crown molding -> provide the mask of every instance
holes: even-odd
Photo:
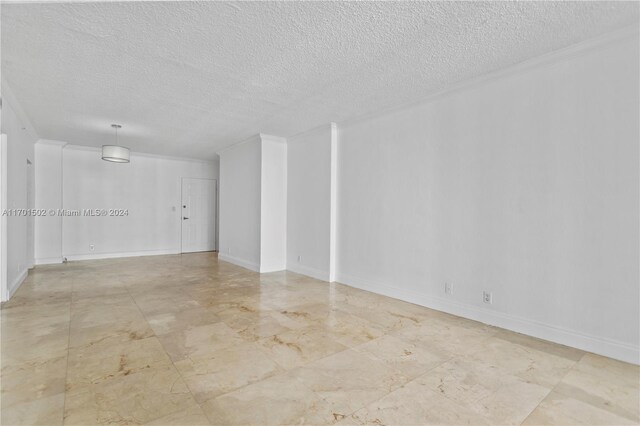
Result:
[[[172,156],[161,155],[157,154],[143,153],[139,152],[131,151],[131,155],[138,157],[143,157],[168,160],[176,161],[193,162],[206,164],[213,165],[217,164],[217,160],[211,160],[190,158],[186,157]]]
[[[236,148],[241,145],[252,142],[260,141],[261,139],[261,134],[258,133],[250,137],[234,143],[217,151],[216,150],[216,154],[220,155],[235,148]]]
[[[209,165],[216,165],[218,161],[212,160],[195,159],[183,157],[169,156],[153,154],[130,151],[131,157],[140,157],[166,160],[175,161],[192,162],[201,163]],[[88,146],[71,144],[57,141],[50,141],[53,142],[58,142],[64,144],[65,149],[78,151],[101,152],[101,147]]]
[[[274,142],[287,144],[287,138],[261,133],[252,136],[248,138],[242,140],[217,151],[216,150],[216,154],[220,155],[224,153],[240,146],[241,145],[252,142],[259,142],[264,140]]]
[[[504,78],[516,76],[537,69],[555,65],[560,62],[606,48],[615,43],[636,40],[640,37],[640,25],[635,24],[586,40],[565,47],[486,74],[461,81],[443,89],[434,92],[416,101],[354,117],[341,121],[339,126],[346,126],[393,113],[404,111],[424,104],[428,104],[456,93],[476,88]]]
[[[286,138],[277,136],[260,133],[259,132],[260,139],[272,142],[281,143],[287,143],[287,139]]]
[[[337,128],[337,124],[334,122],[330,122],[293,135],[287,138],[288,143],[294,142],[295,144],[295,140],[302,137],[306,137],[315,134],[323,132],[327,132],[331,133]]]
[[[36,143],[36,144],[45,145],[58,146],[63,147],[67,145],[68,145],[68,143],[63,141],[54,140],[46,139],[39,139]]]

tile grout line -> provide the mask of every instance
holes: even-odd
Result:
[[[228,391],[206,400],[203,403],[210,401],[222,396],[227,395],[245,388],[245,387],[257,384],[266,380],[292,373],[295,369],[302,368],[313,363],[350,350],[356,350],[353,348],[369,342],[365,342],[354,346],[343,345],[345,349],[332,353],[310,361],[304,364],[298,366],[293,369],[289,370],[280,364],[278,360],[274,359],[270,353],[262,348],[256,341],[247,340],[247,343],[252,343],[256,344],[257,349],[278,366],[284,370],[280,374],[275,374],[247,384],[239,388]],[[301,380],[295,375],[295,380],[307,389],[321,400],[329,404],[329,402]],[[258,340],[261,340],[271,338],[278,335],[278,333],[264,337]],[[283,308],[271,306],[271,309],[276,312]],[[343,415],[345,419],[363,406],[348,414]],[[381,397],[381,398],[398,389],[397,388]],[[229,326],[222,318],[220,321]],[[288,331],[301,330],[299,329],[289,329]],[[339,343],[339,342],[331,338],[332,341]],[[385,362],[374,357],[376,359],[383,363]],[[208,419],[207,413],[205,411],[205,415]],[[333,424],[339,420],[334,420]],[[313,326],[308,326],[309,328],[313,328]]]
[[[457,359],[462,359],[465,357],[474,354],[481,349],[477,348],[478,350],[473,349],[458,355],[451,353],[452,356],[414,378],[408,381],[397,388],[378,399],[367,404],[350,414],[349,417],[360,409],[364,408],[384,398],[390,394],[407,385],[414,382],[422,377],[423,377],[433,370],[447,363]],[[486,341],[497,335],[498,330],[496,330],[483,339],[482,342]],[[543,400],[558,386],[562,379],[551,389],[550,389],[543,399]],[[539,402],[520,424],[522,425],[523,423],[540,404]],[[444,393],[442,396],[447,399],[456,403],[459,403]],[[577,364],[577,360],[563,377],[566,377],[576,364]],[[370,354],[370,356],[383,362],[384,360],[377,358],[374,354]],[[387,335],[389,335],[400,338],[402,337],[396,335],[392,332]],[[479,413],[475,413],[480,417],[485,418]]]
[[[579,359],[574,362],[574,363],[567,371],[562,377],[549,391],[545,396],[531,411],[523,420],[520,424],[523,425],[527,420],[540,406],[555,390],[570,373],[587,354],[587,352],[583,352]]]
[[[388,365],[384,360],[379,358],[372,354],[359,352],[356,348],[383,337],[388,336],[398,337],[391,333],[411,326],[405,326],[398,329],[395,329],[367,342],[360,343],[354,346],[344,345],[345,349],[318,358],[296,367],[294,369],[288,370],[283,366],[266,351],[263,350],[260,345],[257,345],[259,350],[279,366],[285,370],[281,373],[266,377],[260,380],[232,390],[216,396],[205,401],[206,402],[237,391],[251,385],[282,375],[288,374],[299,368],[303,368],[308,365],[341,353],[352,350],[370,358],[378,361],[385,365]],[[407,381],[401,385],[378,398],[369,402],[346,414],[336,413],[343,416],[340,420],[349,417],[359,410],[382,399],[392,393],[423,376],[432,370],[457,357],[455,354],[416,377]],[[298,383],[302,385],[312,393],[325,402],[330,403],[324,398],[296,376],[295,378]],[[383,325],[373,322],[355,314],[339,309],[342,312],[368,322],[377,327],[383,327]],[[278,307],[274,305],[269,305],[274,312],[278,312],[283,307]],[[278,335],[278,333],[264,337],[260,340],[273,337]],[[493,334],[487,336],[485,340],[491,338],[497,331],[496,329]],[[388,367],[400,374],[403,373],[390,366]],[[331,340],[340,344],[340,342],[330,337]],[[334,424],[340,421],[334,418]],[[221,319],[222,322],[226,324],[225,320]],[[308,326],[310,329],[314,326]],[[293,331],[293,328],[288,331]],[[424,320],[418,323],[426,321]]]
[[[61,425],[64,425],[66,416],[66,408],[67,392],[69,369],[70,347],[71,327],[71,323],[73,307],[73,292],[74,284],[73,280],[70,287],[69,302],[69,320],[68,329],[67,350],[67,354],[65,366],[65,382],[63,404],[62,416],[62,420]]]
[[[374,360],[378,361],[387,367],[385,360],[375,356],[375,354],[359,352],[356,348],[386,336],[399,337],[392,334],[397,331],[409,327],[409,325],[386,333],[378,337],[354,346],[344,345],[346,349],[310,361],[291,370],[286,370],[283,374],[290,373],[296,369],[303,368],[308,365],[330,357],[347,351],[352,350]],[[450,357],[416,377],[407,381],[396,388],[388,392],[380,397],[366,403],[362,406],[346,414],[336,413],[343,416],[341,419],[335,419],[332,424],[337,423],[338,421],[351,416],[356,412],[363,408],[380,400],[408,384],[416,380],[434,369],[455,358],[457,356],[453,355]],[[330,404],[328,401],[301,380],[296,375],[295,380],[322,400]],[[402,375],[402,372],[388,365],[389,368]],[[268,357],[278,364],[278,362],[265,352]],[[368,321],[366,318],[358,317],[363,320]],[[339,342],[330,337],[331,341]],[[275,334],[267,337],[277,336]],[[375,322],[374,325],[380,325]],[[350,315],[348,312],[342,311]],[[239,389],[227,393],[231,393]]]
[[[135,299],[129,290],[129,287],[126,283],[125,286],[126,290],[136,307],[139,311],[147,324],[153,333],[153,336],[158,340],[170,362],[173,367],[184,384],[188,390],[194,402],[199,406],[205,417],[211,425],[215,425],[211,420],[202,406],[195,397],[190,387],[180,371],[175,365],[174,361],[166,349],[149,323],[147,318],[145,314],[139,306]],[[176,410],[175,412],[166,414],[167,415],[173,414],[181,410]],[[153,419],[148,422],[156,421],[157,419]],[[163,416],[158,418],[159,419],[165,416]]]
[[[441,366],[457,357],[453,356],[432,367],[416,377],[412,379],[408,380],[404,383],[391,391],[380,397],[367,403],[350,413],[344,416],[346,417],[344,418],[353,416],[356,412],[387,397],[388,396],[409,384],[412,383],[425,375],[429,373],[433,370]],[[381,362],[386,364],[384,361],[378,358],[371,354],[371,356]],[[402,374],[399,370],[395,370],[401,374]]]
[[[188,397],[190,394],[192,398],[191,402],[196,402],[201,411],[197,415],[203,423],[219,424],[218,412],[209,403],[223,395],[229,395],[242,390],[247,387],[280,376],[285,376],[293,370],[298,370],[297,374],[291,376],[291,385],[301,385],[300,390],[307,389],[310,393],[309,396],[314,398],[319,403],[324,401],[319,408],[317,405],[313,410],[327,415],[322,417],[330,425],[341,421],[343,414],[346,422],[357,420],[360,421],[366,420],[366,417],[359,415],[357,417],[352,417],[359,412],[367,414],[367,416],[375,412],[375,408],[386,405],[379,402],[386,398],[395,399],[390,395],[400,392],[405,395],[415,393],[415,392],[408,392],[401,389],[407,386],[411,386],[411,389],[419,393],[418,387],[420,384],[415,382],[421,382],[427,377],[428,383],[423,383],[428,386],[425,389],[437,390],[435,387],[437,384],[437,378],[446,377],[452,375],[454,379],[457,375],[455,366],[450,372],[448,368],[439,368],[448,362],[454,363],[455,360],[463,360],[473,362],[473,371],[475,371],[478,363],[492,365],[500,371],[503,371],[510,376],[517,378],[527,383],[538,384],[537,378],[540,373],[543,380],[538,383],[546,383],[548,385],[539,389],[521,401],[529,401],[524,408],[507,415],[514,420],[523,419],[514,424],[523,424],[536,420],[538,414],[545,412],[554,400],[549,396],[555,393],[560,397],[572,397],[572,388],[569,388],[574,381],[570,380],[571,376],[577,372],[581,373],[581,368],[588,361],[588,352],[580,351],[578,353],[570,354],[571,356],[563,355],[562,352],[548,352],[550,355],[561,356],[570,361],[568,363],[565,361],[558,367],[561,368],[560,374],[564,370],[564,374],[557,375],[558,371],[554,374],[555,368],[553,364],[537,364],[542,368],[541,373],[533,371],[533,375],[524,372],[519,363],[512,369],[511,366],[502,362],[502,356],[492,356],[488,358],[482,355],[474,356],[484,345],[485,348],[493,346],[492,343],[487,343],[488,340],[498,336],[498,338],[504,338],[496,334],[496,330],[500,329],[491,327],[494,331],[490,333],[482,340],[482,343],[478,343],[478,347],[474,343],[471,346],[463,334],[459,343],[463,344],[461,349],[448,353],[446,360],[429,359],[424,360],[425,363],[422,363],[422,360],[417,360],[418,364],[407,370],[408,374],[402,374],[404,363],[400,362],[403,359],[401,352],[398,352],[398,356],[393,356],[390,352],[389,356],[386,355],[387,348],[378,347],[378,345],[367,346],[365,350],[361,348],[376,340],[384,338],[385,336],[392,336],[402,340],[406,338],[396,332],[412,327],[411,326],[402,326],[396,330],[394,326],[382,327],[387,322],[383,321],[383,318],[377,321],[378,317],[376,316],[376,321],[369,319],[365,312],[342,311],[353,317],[362,320],[371,326],[381,326],[385,331],[383,335],[371,340],[354,344],[355,342],[350,340],[350,345],[345,344],[342,350],[323,356],[321,358],[310,360],[289,370],[287,370],[261,379],[251,383],[243,384],[240,388],[232,390],[220,395],[209,398],[201,402],[196,401],[194,392],[186,382],[185,377],[192,381],[189,371],[183,373],[176,367],[176,363],[181,363],[181,355],[173,357],[169,356],[169,360],[179,377],[187,387],[188,392],[182,392],[177,395],[179,398],[187,398],[185,401],[188,402]],[[343,407],[345,411],[352,411],[351,413],[333,413],[331,408],[339,409],[339,405],[342,405],[342,399],[335,399],[334,395],[330,393],[326,397],[323,397],[323,392],[325,389],[323,383],[320,383],[320,387],[315,385],[315,380],[304,382],[308,374],[310,378],[322,373],[314,367],[314,363],[324,359],[352,350],[380,362],[391,368],[395,373],[404,375],[404,383],[400,381],[393,385],[393,390],[386,391],[391,388],[378,389],[386,393],[372,401],[367,401],[367,398],[364,399],[367,402],[355,405],[357,408],[355,410],[350,410],[349,407]],[[71,330],[74,330],[74,342],[75,342],[79,330],[78,326],[84,326],[84,294],[85,288],[89,290],[100,290],[101,286],[108,287],[114,284],[123,286],[130,299],[133,302],[150,331],[153,332],[149,336],[161,341],[161,354],[164,353],[166,357],[169,353],[174,353],[167,350],[171,346],[171,338],[166,341],[167,345],[162,344],[161,339],[165,334],[162,329],[159,328],[161,334],[158,335],[151,327],[144,310],[143,312],[130,289],[137,290],[135,294],[141,298],[141,303],[145,305],[145,309],[150,312],[149,316],[155,318],[156,315],[155,304],[150,308],[146,306],[146,298],[149,293],[145,287],[136,285],[140,282],[141,284],[154,285],[149,289],[155,289],[155,283],[138,281],[138,272],[128,275],[127,281],[119,280],[117,275],[108,276],[108,280],[97,286],[92,286],[91,283],[85,283],[85,278],[75,278],[76,271],[74,270],[68,287],[62,293],[68,304],[66,310],[68,315],[68,321],[67,327],[62,323],[62,332],[64,328],[68,329],[66,348],[64,346],[64,340],[60,342],[60,339],[56,338],[56,344],[59,347],[63,356],[66,353],[67,358],[62,363],[66,365],[64,367],[60,363],[58,369],[65,368],[65,388],[64,387],[63,403],[60,407],[59,400],[55,403],[55,410],[53,412],[54,415],[50,420],[51,424],[57,424],[60,418],[56,416],[60,415],[60,408],[62,408],[62,424],[66,424],[66,399],[68,398],[70,402],[70,423],[72,420],[71,417],[74,417],[75,397],[71,393],[75,393],[71,386],[72,392],[67,392],[69,383],[69,377],[73,377],[78,368],[81,364],[77,364],[77,342],[74,343],[74,371],[70,371],[70,347]],[[171,275],[179,275],[171,286],[170,291],[173,294],[178,294],[185,290],[189,290],[184,294],[189,296],[189,299],[197,300],[199,302],[203,301],[197,297],[207,294],[214,298],[218,298],[217,291],[219,289],[209,287],[210,284],[202,279],[200,285],[190,285],[193,280],[190,277],[186,281],[182,281],[184,277],[174,269]],[[289,309],[289,307],[297,307],[299,303],[298,294],[305,295],[306,289],[298,293],[295,285],[299,286],[301,283],[286,286],[279,285],[275,290],[277,292],[263,296],[269,301],[274,297],[273,301],[280,291],[283,291],[287,297],[282,302],[284,305],[279,307],[274,301],[264,304],[269,313],[272,311],[276,313],[282,309]],[[166,418],[172,418],[184,421],[186,415],[195,415],[195,406],[190,406],[190,402],[188,404],[175,404],[175,410],[156,419],[152,418],[149,422],[153,422]],[[499,345],[498,348],[501,352],[509,355],[509,359],[513,358],[522,360],[529,360],[531,364],[532,359],[529,360],[529,356],[526,354],[533,351],[547,352],[547,349],[533,345],[531,346],[524,344],[530,341],[528,339],[523,342],[513,341],[511,343],[515,345],[522,345],[526,353],[519,351],[514,352],[513,354],[508,354],[510,351],[501,350]],[[339,385],[340,392],[351,392],[353,389],[350,387],[350,382],[358,383],[360,375],[353,375],[346,386]],[[482,409],[476,412],[475,416],[477,416],[473,422],[480,422],[486,417],[493,417],[489,411]],[[265,351],[261,345],[256,345],[256,348],[265,354],[268,359],[271,359],[277,366],[281,363],[276,359],[277,357],[268,350]],[[36,291],[28,293],[34,298],[35,301],[45,297],[45,300],[50,290],[47,286],[44,289],[46,292],[40,293]],[[303,405],[305,411],[299,415],[304,416],[305,419],[311,418],[312,411],[310,403],[310,399]],[[313,297],[310,300],[314,300],[320,297],[319,303],[326,307],[327,303],[332,303],[324,298],[324,292],[313,293]],[[39,412],[45,409],[45,407],[34,407],[28,411],[33,411],[28,413],[22,413],[22,417],[39,415]],[[168,304],[159,306],[167,312],[175,312],[175,300],[170,300]],[[356,333],[361,339],[363,336],[361,334],[364,331],[356,329],[357,322],[353,323],[353,330],[350,328],[344,331],[346,333]],[[427,334],[419,333],[415,337],[417,341],[428,340]],[[282,322],[279,316],[274,317],[282,325],[286,324],[285,329],[288,329],[296,324],[289,324],[288,322]],[[448,399],[457,403],[457,396],[451,393],[444,395]],[[433,409],[437,410],[442,409],[447,412],[447,403],[441,401],[441,409],[436,406]],[[303,341],[298,341],[299,335],[288,341],[303,345]],[[203,269],[201,272],[195,273],[193,275],[205,275],[209,276],[208,270]],[[242,405],[245,410],[252,411],[253,405]],[[365,371],[375,371],[375,365],[372,364]],[[274,406],[275,401],[267,402],[267,409]],[[227,324],[229,318],[219,319],[222,324]],[[217,278],[221,283],[226,281],[224,275]],[[248,293],[253,293],[252,289],[254,286],[246,286]],[[429,324],[430,318],[419,321],[424,324]],[[424,366],[428,368],[422,371],[413,367]],[[317,321],[310,322],[308,327],[315,328],[313,324],[317,324]],[[571,411],[565,411],[569,409],[562,409],[562,414],[571,414]],[[198,313],[192,317],[199,321],[201,316]],[[292,331],[303,330],[305,327],[289,329]],[[243,291],[238,291],[236,297],[242,297]],[[154,414],[153,407],[149,407],[149,413],[152,415]],[[278,399],[277,388],[275,389],[274,399]],[[261,292],[261,286],[257,286],[255,290],[259,293]],[[381,417],[385,422],[395,422],[389,419]],[[268,338],[286,332],[274,333],[272,336],[265,336]],[[339,371],[329,365],[329,371]],[[342,336],[343,333],[341,328],[336,336]],[[458,339],[457,335],[451,335],[447,339],[455,338]],[[146,277],[147,275],[141,267],[140,272]],[[466,400],[460,399],[460,403],[466,405]],[[225,289],[224,284],[221,284],[219,291]],[[65,312],[64,306],[61,306],[63,310],[60,311],[63,316]],[[420,414],[411,408],[410,413]],[[393,344],[394,352],[399,344]],[[200,293],[195,290],[201,289],[206,291]],[[76,314],[76,323],[71,322]],[[235,281],[231,285],[232,289],[235,289]],[[191,322],[185,321],[189,329]],[[433,361],[437,362],[437,365],[430,366]],[[92,302],[91,305],[98,305],[99,302]],[[503,416],[504,413],[495,413],[498,416]],[[349,357],[343,356],[342,359],[346,361]],[[299,299],[307,301],[307,296]],[[153,278],[163,279],[152,274]],[[254,340],[246,340],[248,342],[256,343]],[[319,390],[315,391],[311,388],[314,386]],[[224,406],[228,400],[221,401]],[[103,294],[102,291],[98,291],[99,296]],[[168,364],[162,364],[166,366],[165,368],[170,368]],[[485,380],[485,382],[492,382],[491,379]],[[482,385],[481,381],[476,381],[476,383]],[[591,405],[597,408],[598,406],[594,403]],[[313,356],[314,352],[309,353],[309,356]],[[182,289],[180,284],[186,284]],[[388,414],[397,419],[394,414]],[[136,315],[134,309],[132,317]],[[437,369],[441,373],[435,374]],[[178,306],[178,309],[183,310],[181,306]],[[340,343],[331,337],[331,340]],[[532,403],[538,400],[535,406]],[[487,405],[485,408],[490,408],[491,405]],[[185,266],[179,266],[179,268],[185,268]],[[124,303],[127,299],[121,299]],[[103,318],[103,315],[95,318]],[[636,374],[638,370],[632,370]],[[520,373],[526,373],[523,377]],[[162,405],[156,405],[161,409]],[[338,414],[337,417],[330,414]],[[102,419],[102,415],[96,419]],[[554,348],[556,344],[551,343]],[[208,344],[204,341],[201,344]],[[502,399],[502,402],[509,400]],[[179,360],[174,362],[174,358]],[[198,382],[193,387],[197,387]],[[186,407],[191,407],[188,411]],[[116,303],[121,304],[120,300]],[[245,287],[236,287],[244,289]],[[415,342],[411,340],[408,343]],[[177,378],[174,379],[174,385]],[[38,311],[34,311],[37,315]],[[289,302],[294,306],[289,305]],[[45,313],[45,318],[48,314]],[[324,321],[320,320],[321,324]],[[511,340],[505,339],[508,342]],[[627,402],[623,399],[622,402]],[[117,404],[117,401],[112,401]],[[331,401],[337,402],[334,404]],[[309,312],[316,312],[311,310]],[[304,371],[306,369],[311,371]],[[157,321],[154,319],[155,324]],[[301,303],[303,305],[307,303]],[[343,307],[341,309],[347,309]],[[596,379],[598,376],[594,376]],[[510,397],[508,394],[506,397]],[[473,413],[469,413],[471,416]],[[381,382],[378,383],[377,387]],[[273,392],[270,390],[269,393]]]

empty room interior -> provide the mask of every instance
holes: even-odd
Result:
[[[618,425],[640,425],[640,1],[504,2],[2,1],[0,5],[1,40],[0,241],[0,425],[29,425]]]

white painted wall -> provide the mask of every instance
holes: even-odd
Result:
[[[629,361],[638,363],[640,313],[639,308],[639,46],[637,34],[600,46],[575,48],[536,66],[439,96],[419,105],[341,125],[339,149],[338,280],[351,285]],[[493,305],[482,304],[482,290],[493,292]],[[453,282],[453,296],[444,295],[444,282]]]
[[[268,272],[286,269],[287,149],[286,139],[260,134],[220,151],[220,259],[260,272]]]
[[[335,139],[335,124],[331,123],[290,138],[288,138],[287,179],[287,269],[330,282],[331,262],[332,186],[332,158],[336,155],[332,150],[332,143]]]
[[[27,160],[34,162],[34,144],[37,138],[31,127],[15,104],[7,88],[2,86],[1,133],[7,135],[7,169],[6,173],[7,181],[7,209],[25,209],[29,207],[27,196],[28,173],[33,173],[33,167],[27,168]],[[15,292],[26,276],[29,268],[33,265],[33,241],[28,239],[28,222],[33,220],[33,216],[10,216],[6,218],[7,226],[7,233],[1,237],[6,239],[7,252],[6,257],[6,288],[2,289],[1,300],[6,300]]]
[[[43,155],[37,163],[37,203],[39,208],[54,209],[60,205],[66,210],[101,209],[128,209],[128,216],[113,217],[81,216],[66,216],[59,220],[39,221],[36,227],[36,250],[38,260],[46,263],[66,257],[70,260],[176,253],[181,251],[181,177],[217,179],[218,171],[215,163],[168,158],[132,153],[129,165],[101,161],[100,150],[72,145],[57,148],[38,143],[38,153]],[[61,156],[62,168],[56,166]],[[61,205],[58,197],[61,191]]]
[[[220,232],[220,259],[232,262],[253,270],[260,271],[260,264],[261,180],[262,144],[261,139],[259,135],[235,145],[219,153],[220,157]]]
[[[39,140],[35,145],[35,154],[37,165],[35,172],[36,196],[35,208],[39,210],[62,209],[62,152],[66,142]],[[35,264],[59,263],[62,261],[62,216],[48,215],[49,214],[35,217]]]
[[[7,239],[8,227],[7,225],[8,219],[6,215],[0,215],[0,301],[4,301],[10,299],[10,294],[8,290],[8,282],[7,259],[8,243]],[[0,133],[0,211],[7,209],[8,201],[7,197],[8,163],[8,146],[6,134]]]
[[[286,269],[287,237],[287,143],[286,139],[261,134],[262,143],[261,190],[261,212],[260,241],[261,251],[260,272],[267,272],[278,271]]]

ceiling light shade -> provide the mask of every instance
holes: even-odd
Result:
[[[112,124],[111,127],[115,129],[116,137],[116,145],[102,145],[102,160],[113,162],[122,163],[130,163],[130,152],[128,148],[124,147],[118,145],[118,129],[122,128],[122,126],[118,124]]]
[[[130,152],[128,148],[115,145],[102,145],[102,160],[113,162],[124,163],[130,163]]]

